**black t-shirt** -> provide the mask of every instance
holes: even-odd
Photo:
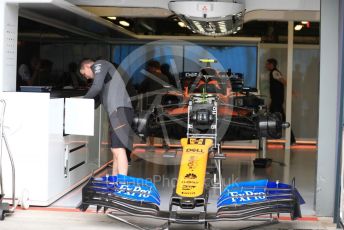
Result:
[[[270,95],[272,103],[276,103],[283,104],[284,102],[284,87],[283,83],[278,80],[277,81],[274,77],[274,71],[278,71],[280,73],[277,69],[272,69],[274,70],[270,71]]]

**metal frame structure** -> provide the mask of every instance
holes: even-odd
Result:
[[[4,118],[5,114],[6,104],[5,100],[1,99],[0,102],[1,106],[0,123],[0,136],[1,134],[0,141],[0,220],[4,220],[6,216],[12,214],[16,208],[17,204],[15,194],[16,194],[15,189],[15,167],[13,157],[11,152],[9,146],[4,130]],[[12,171],[12,206],[10,209],[10,204],[6,203],[3,203],[3,199],[5,195],[4,192],[3,179],[2,174],[3,176],[2,160],[3,162],[3,140],[10,160]]]

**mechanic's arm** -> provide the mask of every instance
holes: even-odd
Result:
[[[279,71],[273,71],[273,77],[274,79],[279,81],[280,82],[284,85],[288,85],[287,84],[286,80]]]
[[[94,108],[96,109],[100,106],[101,102],[100,95],[98,94],[94,99]]]
[[[101,91],[103,87],[105,78],[107,71],[107,69],[104,64],[98,63],[96,63],[95,66],[96,69],[92,85],[90,89],[88,91],[84,98],[95,98]]]

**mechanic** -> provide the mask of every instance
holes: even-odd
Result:
[[[167,90],[165,87],[169,86],[169,80],[167,76],[162,73],[161,68],[160,62],[156,60],[152,59],[146,63],[146,71],[143,71],[145,78],[140,86],[139,92],[143,95],[143,99],[142,108],[145,110],[151,110],[157,105],[161,105],[162,95]],[[154,137],[150,135],[149,140],[149,146],[154,146]],[[165,141],[163,138],[163,144],[165,147]]]
[[[21,85],[28,86],[33,84],[33,79],[35,79],[38,74],[40,69],[40,65],[41,61],[38,57],[34,56],[33,56],[30,61],[30,63],[29,65],[25,64],[24,63],[19,66],[18,70],[18,74],[19,78],[18,81],[19,85]]]
[[[128,169],[128,160],[127,151],[132,151],[133,139],[131,127],[133,116],[133,110],[130,98],[126,88],[126,82],[114,66],[109,62],[105,60],[100,60],[94,61],[91,59],[84,59],[80,64],[80,73],[87,79],[93,79],[93,83],[84,98],[95,98],[99,96],[104,107],[108,114],[111,125],[111,151],[113,155],[113,170],[112,174],[115,175],[120,174],[127,175]]]
[[[165,86],[169,84],[169,80],[167,76],[166,76],[162,73],[161,68],[160,62],[159,62],[155,60],[151,60],[147,62],[146,66],[146,70],[147,72],[145,73],[146,77],[143,82],[142,82],[140,87],[141,87],[140,91],[146,93],[157,91],[163,89]]]
[[[268,58],[270,59],[267,59],[265,67],[269,71],[270,91],[270,95],[271,101],[269,109],[271,113],[275,113],[277,112],[282,114],[282,118],[284,122],[286,119],[285,113],[283,108],[284,98],[284,88],[287,83],[284,77],[281,73],[277,68],[278,63],[276,59],[272,58]],[[293,133],[293,131],[291,131],[291,144],[293,144],[296,142],[295,137]]]

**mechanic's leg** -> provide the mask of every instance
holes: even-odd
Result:
[[[128,161],[126,152],[125,148],[111,148],[112,153],[113,151],[114,156],[116,156],[117,160],[117,174],[127,175],[128,171]]]
[[[149,136],[148,138],[149,140],[149,144],[148,142],[149,146],[155,147],[154,146],[154,137],[153,136]]]
[[[113,164],[112,175],[115,176],[118,174],[118,162],[117,155],[113,148],[111,148],[111,151],[113,155]]]

